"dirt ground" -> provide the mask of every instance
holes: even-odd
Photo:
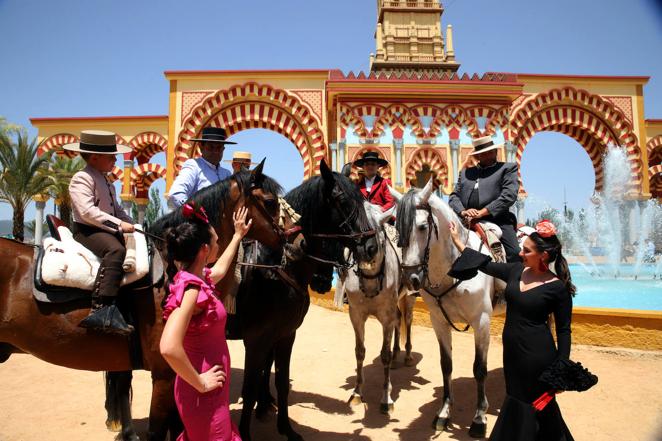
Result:
[[[347,403],[355,379],[354,336],[348,316],[344,313],[313,306],[298,334],[292,359],[292,390],[290,396],[290,413],[295,429],[308,440],[332,441],[341,440],[469,440],[467,433],[475,407],[475,384],[471,373],[473,358],[473,336],[454,333],[454,382],[455,404],[451,431],[440,433],[433,430],[431,424],[440,404],[442,390],[438,345],[431,328],[414,326],[414,343],[415,367],[404,367],[400,358],[392,374],[395,411],[389,416],[380,415],[379,406],[382,371],[379,355],[381,343],[381,328],[376,320],[369,320],[366,329],[367,341],[365,399],[368,405],[351,407]],[[101,373],[75,371],[47,364],[27,355],[14,355],[0,367],[0,441],[77,440],[113,440],[115,435],[105,429],[104,391]],[[558,399],[565,419],[576,440],[604,441],[609,440],[643,441],[662,440],[662,353],[574,345],[571,358],[581,362],[599,376],[599,384],[585,393],[564,393]],[[502,350],[499,338],[493,338],[489,358],[488,398],[490,403],[488,432],[493,427],[504,393],[501,359]],[[151,385],[149,373],[137,372],[134,376],[134,420],[142,437],[146,431]],[[230,342],[233,361],[231,392],[233,420],[238,422],[241,405],[237,403],[241,384],[244,350],[241,342]],[[277,434],[274,414],[266,421],[253,423],[253,439],[257,441],[284,439]]]

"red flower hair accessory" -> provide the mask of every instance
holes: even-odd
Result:
[[[194,216],[206,224],[210,223],[204,207],[197,205],[192,201],[183,205],[182,209],[182,213],[184,217],[191,220]]]
[[[535,229],[540,236],[544,238],[548,238],[557,234],[556,228],[552,222],[548,220],[544,219],[536,224]]]

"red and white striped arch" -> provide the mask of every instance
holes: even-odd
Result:
[[[112,183],[119,180],[121,182],[123,178],[124,174],[124,171],[120,168],[114,165],[113,169],[107,176],[108,181]]]
[[[311,113],[299,97],[284,90],[267,85],[250,82],[219,91],[207,98],[193,109],[182,125],[175,150],[174,166],[178,171],[186,160],[195,155],[193,138],[196,138],[204,126],[213,125],[224,128],[231,135],[245,129],[262,128],[273,130],[287,137],[297,148],[304,162],[304,178],[308,178],[319,171],[319,163],[325,156],[327,151],[320,122],[315,115]]]
[[[637,139],[630,124],[621,111],[614,106],[611,102],[589,92],[569,87],[565,87],[534,95],[524,100],[513,109],[511,124],[516,135],[514,142],[517,148],[517,162],[520,163],[522,154],[527,143],[536,132],[548,130],[552,127],[577,127],[591,134],[595,140],[605,145],[612,144],[625,147],[631,171],[632,185],[631,191],[640,191],[642,184],[642,164]],[[596,168],[596,176],[601,172]]]
[[[62,146],[67,144],[74,143],[79,141],[78,137],[72,134],[66,133],[61,133],[59,134],[53,135],[45,139],[41,143],[38,148],[37,155],[40,156],[50,151],[55,150],[60,150]],[[69,157],[73,157],[77,154],[74,152],[61,150],[60,153]]]
[[[649,168],[649,175],[650,189],[652,196],[658,198],[662,198],[662,164],[658,164]]]
[[[662,135],[657,135],[648,141],[646,147],[647,147],[648,165],[651,167],[662,163]]]
[[[459,131],[466,126],[468,134],[472,137],[479,137],[480,133],[476,121],[467,113],[466,109],[458,105],[451,105],[444,108],[439,116],[436,117],[432,122],[430,130],[430,134],[433,136],[437,136],[441,131],[444,126],[448,129],[455,129]]]
[[[132,187],[136,189],[136,194],[148,191],[151,185],[160,178],[166,178],[166,169],[159,164],[151,163],[145,163],[132,168],[130,178]]]
[[[372,146],[367,146],[357,151],[351,159],[352,163],[357,160],[361,158],[365,153],[370,152],[376,152],[379,158],[388,160],[388,158],[384,158],[384,154],[379,148]],[[382,177],[386,179],[390,179],[391,173],[390,163],[387,165],[379,169],[379,173]],[[353,181],[358,181],[359,177],[359,167],[352,166],[350,177]]]
[[[357,136],[361,138],[365,138],[368,136],[368,132],[362,119],[355,115],[353,109],[347,105],[341,104],[339,107],[338,111],[340,115],[339,121],[341,128],[346,129],[353,125],[353,131]]]
[[[425,165],[428,165],[434,177],[434,184],[436,188],[445,188],[448,183],[448,169],[439,151],[432,148],[420,148],[415,151],[410,160],[407,164],[405,172],[407,187],[412,187],[417,178],[416,172],[422,171]]]
[[[133,158],[139,158],[145,162],[150,160],[155,154],[167,151],[167,140],[159,133],[149,131],[140,133],[132,138],[128,145],[133,148]]]

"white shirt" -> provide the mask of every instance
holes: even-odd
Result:
[[[367,192],[370,192],[372,187],[374,183],[375,177],[373,176],[372,178],[364,177],[365,183],[365,185]]]

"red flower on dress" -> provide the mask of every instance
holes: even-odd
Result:
[[[207,224],[209,224],[209,220],[204,207],[197,205],[192,201],[183,205],[182,209],[182,213],[185,218],[190,219],[194,216],[202,221]]]
[[[552,222],[548,220],[544,219],[536,224],[535,229],[540,236],[544,238],[548,238],[557,234],[556,228]]]

